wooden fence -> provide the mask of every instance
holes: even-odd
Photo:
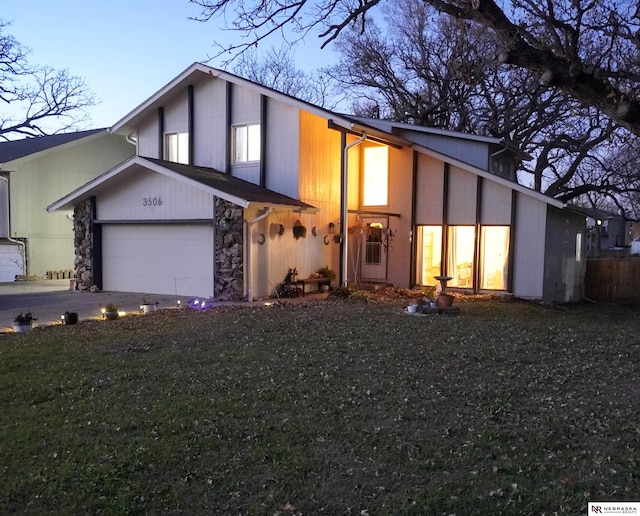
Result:
[[[625,302],[640,303],[640,258],[630,258],[606,258],[588,259],[586,264],[585,293],[586,298],[600,302]]]

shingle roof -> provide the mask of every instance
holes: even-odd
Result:
[[[287,196],[211,168],[180,164],[159,159],[144,157],[144,159],[170,170],[182,176],[212,188],[236,197],[244,199],[250,202],[262,202],[272,204],[278,204],[290,206],[298,206],[306,209],[314,207],[296,199]]]
[[[0,143],[0,164],[15,160],[21,158],[55,147],[60,146],[105,130],[106,129],[94,129],[83,131],[57,134],[4,142]]]

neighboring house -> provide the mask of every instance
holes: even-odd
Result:
[[[399,287],[435,285],[434,275],[451,275],[450,287],[470,292],[509,292],[518,297],[558,302],[581,299],[584,273],[584,217],[565,209],[562,203],[515,183],[515,164],[528,157],[500,140],[337,114],[197,62],[118,122],[109,130],[137,143],[136,155],[48,206],[50,212],[75,210],[78,289],[96,285],[103,289],[235,299],[269,296],[291,267],[304,279],[326,264],[339,273],[340,281],[389,283]]]
[[[633,238],[633,222],[626,219],[621,215],[603,210],[583,207],[569,204],[568,208],[584,217],[586,225],[586,249],[587,257],[597,257],[605,255],[621,256],[621,254],[627,254]]]
[[[47,214],[46,207],[58,198],[88,181],[133,154],[135,148],[122,136],[110,134],[104,129],[93,130],[44,136],[0,143],[0,281],[13,281],[16,275],[25,275],[46,277],[47,273],[74,269],[74,231],[73,222],[65,213]]]

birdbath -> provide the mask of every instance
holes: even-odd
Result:
[[[446,291],[447,282],[454,278],[453,277],[447,276],[434,276],[434,279],[440,282],[441,288],[441,294],[444,294]]]
[[[435,279],[440,282],[441,287],[441,291],[436,300],[436,303],[438,307],[439,313],[446,311],[453,312],[454,310],[457,314],[458,309],[453,307],[452,306],[454,300],[454,296],[446,293],[447,282],[454,278],[447,276],[434,276],[434,280]]]

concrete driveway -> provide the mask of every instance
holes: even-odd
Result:
[[[78,319],[82,320],[101,317],[101,308],[107,304],[114,303],[122,310],[128,312],[140,312],[140,306],[145,298],[158,303],[158,309],[176,307],[178,299],[184,307],[188,302],[190,298],[151,294],[108,292],[93,293],[85,291],[76,291],[70,290],[70,280],[61,280],[18,281],[7,283],[0,283],[0,332],[12,331],[13,320],[20,313],[30,312],[37,320],[33,327],[60,323],[62,314],[67,311],[78,313]]]

